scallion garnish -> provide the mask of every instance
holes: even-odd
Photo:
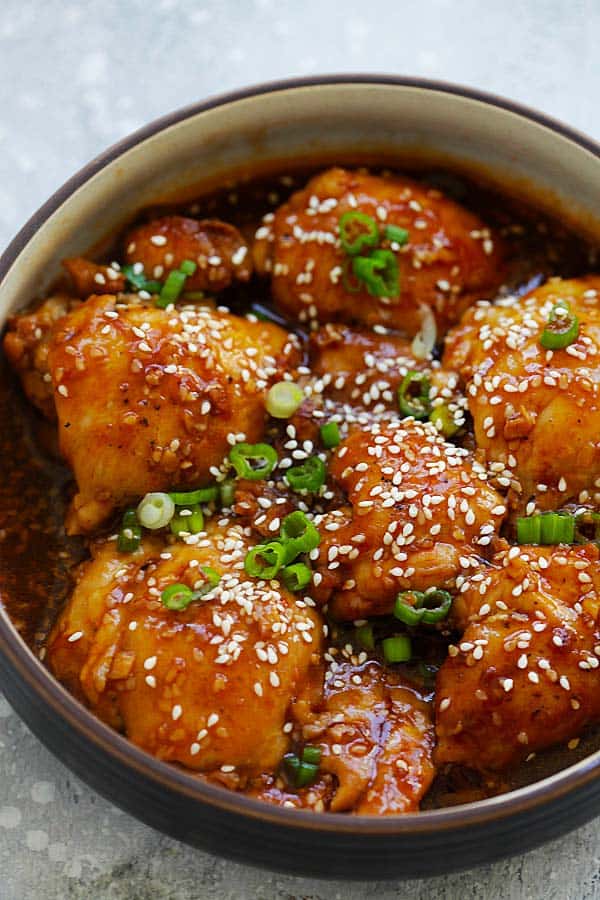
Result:
[[[164,527],[169,524],[175,512],[175,505],[169,494],[160,492],[153,492],[145,495],[139,504],[136,511],[139,523],[144,527],[151,530],[156,530]]]
[[[298,385],[290,381],[282,381],[273,385],[268,391],[265,404],[268,414],[274,418],[285,419],[291,417],[301,405],[304,398],[304,393]]]
[[[357,211],[348,211],[339,218],[339,229],[340,241],[343,251],[350,256],[355,256],[368,247],[374,247],[378,245],[380,238],[379,228],[376,221],[370,215]]]
[[[410,638],[406,635],[398,635],[386,638],[382,642],[382,646],[384,658],[387,663],[392,664],[396,663],[407,662],[411,659],[412,653],[412,646]]]
[[[232,447],[229,458],[239,477],[251,480],[260,480],[268,478],[278,461],[277,452],[269,445],[261,443],[252,445],[247,443],[239,443]]]
[[[232,479],[227,479],[219,484],[219,496],[222,507],[231,507],[235,500],[235,481]]]
[[[408,241],[409,237],[409,233],[407,229],[391,224],[384,227],[384,236],[387,240],[400,246],[405,245]]]
[[[161,308],[165,308],[177,300],[182,291],[188,276],[193,275],[197,268],[197,264],[191,260],[184,260],[179,267],[179,268],[170,272],[165,281],[155,302],[155,305]]]
[[[304,512],[297,510],[285,517],[280,528],[280,538],[285,548],[285,565],[289,564],[301,554],[309,553],[318,547],[321,539],[317,528]]]
[[[244,568],[247,574],[251,577],[267,580],[273,579],[285,564],[285,552],[284,545],[278,541],[273,541],[266,544],[259,545],[251,549],[247,554],[244,561]]]
[[[430,390],[430,382],[428,377],[425,373],[411,370],[404,377],[397,391],[399,409],[406,417],[410,416],[417,420],[426,420],[431,413]]]
[[[371,296],[395,298],[399,296],[400,289],[398,264],[394,253],[390,250],[383,250],[374,250],[369,256],[357,256],[352,259],[352,270],[357,279],[364,285]]]
[[[429,419],[443,436],[449,438],[456,434],[460,426],[456,424],[454,416],[446,404],[442,404],[433,408],[429,416]]]
[[[435,624],[447,618],[452,604],[452,597],[448,591],[438,588],[424,592],[416,591],[404,591],[397,595],[393,612],[394,616],[405,624],[411,626],[416,626],[422,623],[427,624]]]
[[[177,536],[183,533],[192,534],[197,534],[203,531],[204,527],[204,518],[200,504],[190,504],[178,510],[170,521],[170,527],[173,534]]]
[[[136,551],[139,547],[141,542],[142,532],[135,510],[131,509],[124,513],[120,530],[118,535],[117,546],[118,551],[129,553]]]
[[[296,753],[289,753],[284,756],[283,760],[283,764],[287,777],[294,787],[299,788],[306,787],[315,781],[319,772],[319,765],[321,758],[321,750],[317,747],[306,745],[299,757]]]
[[[568,304],[562,301],[554,305],[550,313],[548,321],[540,338],[540,344],[546,349],[551,350],[564,349],[576,341],[579,334],[579,321],[576,315],[571,312]]]
[[[192,603],[206,596],[215,589],[221,580],[221,576],[212,567],[206,566],[202,566],[198,568],[204,576],[206,580],[205,584],[200,587],[193,590],[187,585],[179,583],[173,584],[166,588],[161,595],[161,600],[164,606],[169,609],[175,611],[180,611],[185,609]]]
[[[575,529],[576,521],[575,516],[567,513],[557,512],[544,512],[533,516],[517,518],[517,543],[522,544],[536,544],[543,545],[572,544],[575,539]]]
[[[312,570],[304,563],[296,563],[284,567],[281,571],[281,579],[288,590],[292,592],[298,592],[303,590],[310,584],[312,577]]]
[[[130,264],[121,266],[121,273],[132,288],[136,291],[146,291],[151,294],[160,293],[163,284],[159,280],[148,279],[143,270],[139,272],[135,272],[136,264]]]
[[[373,627],[371,623],[367,623],[362,625],[356,629],[356,639],[363,648],[367,650],[374,650],[375,645],[375,641]]]
[[[326,449],[332,449],[338,446],[341,440],[341,438],[338,423],[333,421],[321,426],[320,433],[321,441]]]
[[[324,462],[317,456],[312,456],[300,465],[292,467],[285,472],[284,479],[292,489],[297,492],[301,492],[305,491],[314,492],[318,491],[325,482],[326,478],[326,468]]]
[[[212,485],[207,487],[185,492],[170,492],[170,496],[176,506],[186,506],[216,501],[219,495],[219,490],[217,485]]]

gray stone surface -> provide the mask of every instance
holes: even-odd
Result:
[[[91,0],[2,0],[0,7],[0,244],[5,244],[26,219],[69,175],[109,144],[159,114],[214,93],[271,78],[329,71],[396,72],[448,79],[498,92],[544,110],[599,138],[600,69],[597,52],[600,21],[599,0],[487,0],[486,4],[472,0],[301,0]],[[498,898],[564,900],[600,897],[600,832],[597,822],[530,855],[474,872],[423,882],[347,886],[274,875],[217,860],[161,836],[102,801],[50,756],[0,698],[0,900],[79,898],[98,900],[168,900],[264,898],[326,900],[368,898]]]

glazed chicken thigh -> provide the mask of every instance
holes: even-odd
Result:
[[[210,771],[222,766],[239,768],[244,774],[267,771],[277,766],[289,743],[286,722],[287,709],[307,678],[312,661],[318,664],[323,630],[317,613],[280,586],[273,586],[246,578],[242,563],[250,541],[241,526],[224,524],[201,534],[192,545],[148,539],[135,554],[119,554],[112,539],[96,547],[92,560],[82,565],[73,596],[48,641],[48,662],[54,674],[92,707],[103,719],[123,731],[132,741],[160,758],[181,763],[192,769]],[[165,608],[160,594],[176,582],[197,590],[206,584],[206,573],[212,571],[221,576],[218,586],[182,611]]]
[[[403,177],[376,175],[334,168],[317,175],[273,213],[268,214],[257,234],[253,252],[257,271],[271,275],[273,297],[279,308],[292,319],[314,323],[338,321],[388,325],[413,336],[421,329],[423,317],[422,305],[433,310],[441,333],[459,318],[462,311],[475,300],[493,297],[502,280],[500,240],[474,215],[439,192]],[[357,212],[370,216],[384,235],[382,246],[396,254],[400,287],[397,297],[371,296],[365,288],[350,292],[344,270],[345,258],[339,239],[340,217],[347,212]],[[408,230],[408,242],[402,246],[384,237],[386,225]]]
[[[104,520],[116,508],[147,492],[207,482],[230,450],[230,435],[245,435],[238,440],[256,441],[262,437],[266,415],[263,402],[267,388],[297,360],[297,341],[273,323],[253,322],[205,307],[182,307],[167,311],[133,298],[119,300],[110,294],[91,298],[56,322],[48,347],[47,356],[58,420],[61,451],[73,469],[79,490],[73,502],[67,528],[73,533],[87,532]]]
[[[449,586],[458,575],[486,552],[506,513],[502,498],[488,483],[486,472],[466,450],[445,442],[432,424],[406,419],[354,432],[337,450],[330,464],[331,479],[347,494],[348,506],[315,518],[323,536],[315,563],[317,571],[315,596],[328,601],[332,616],[342,619],[354,619],[390,613],[397,593],[402,590]]]
[[[600,606],[600,555],[595,544],[576,547],[513,547],[496,555],[492,567],[475,572],[464,583],[454,605],[455,624],[463,634],[457,646],[450,646],[450,654],[439,673],[436,687],[437,763],[460,763],[476,769],[506,769],[545,747],[580,735],[583,727],[600,719],[600,694],[598,687],[600,644],[598,617]]]
[[[515,504],[523,508],[533,497],[539,509],[553,509],[572,501],[599,501],[600,451],[600,277],[592,276],[575,280],[553,279],[522,298],[509,298],[494,305],[483,304],[468,310],[460,324],[448,335],[443,364],[459,372],[467,383],[467,395],[477,443],[489,462],[505,468],[512,482]],[[540,339],[558,307],[577,316],[579,328],[577,338],[562,349],[546,349]]]

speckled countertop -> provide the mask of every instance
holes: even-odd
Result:
[[[401,73],[453,80],[503,94],[539,108],[598,138],[600,3],[596,0],[522,0],[518,5],[504,0],[369,0],[210,0],[2,0],[0,7],[0,244],[4,245],[27,218],[67,177],[109,144],[158,115],[211,94],[263,80],[317,72],[360,71]],[[513,898],[517,900],[585,900],[600,897],[600,820],[557,842],[524,856],[469,873],[423,882],[353,885],[279,876],[229,863],[188,848],[146,828],[91,792],[39,744],[0,696],[0,900],[83,898],[94,900],[241,900],[249,897],[264,900],[358,900],[362,898]]]

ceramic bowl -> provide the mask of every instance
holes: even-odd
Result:
[[[542,115],[509,102],[452,85],[383,76],[334,76],[264,85],[202,102],[158,120],[105,152],[65,184],[27,223],[0,259],[0,322],[51,284],[63,257],[84,253],[144,206],[197,186],[208,186],[251,173],[309,162],[375,158],[398,161],[418,158],[484,175],[487,180],[528,196],[597,237],[600,231],[600,148],[587,138]],[[323,814],[274,807],[198,781],[192,774],[154,759],[103,724],[69,695],[24,644],[3,609],[0,614],[0,684],[17,712],[49,749],[93,788],[146,823],[188,843],[241,861],[306,875],[366,879],[432,875],[468,867],[532,847],[581,825],[600,811],[600,754],[596,753],[533,784],[498,797],[456,807],[386,818]]]

